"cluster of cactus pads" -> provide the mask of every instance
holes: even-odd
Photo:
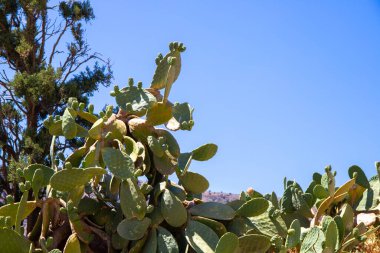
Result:
[[[136,86],[131,78],[127,87],[119,89],[116,85],[110,95],[116,98],[117,110],[110,106],[95,115],[93,105],[86,106],[75,99],[70,99],[62,116],[49,117],[44,124],[52,136],[51,153],[51,167],[36,163],[17,170],[20,181],[18,186],[23,195],[18,203],[9,195],[6,204],[0,207],[0,253],[48,252],[53,253],[113,252],[172,253],[180,252],[215,253],[293,252],[312,253],[348,252],[364,241],[369,234],[375,232],[378,227],[368,227],[356,220],[358,212],[379,214],[380,174],[369,180],[357,165],[349,169],[350,180],[338,189],[335,184],[335,175],[328,166],[323,175],[315,173],[311,183],[305,192],[295,181],[284,180],[284,195],[279,199],[275,193],[263,195],[251,189],[241,193],[240,199],[226,204],[202,201],[201,196],[209,187],[208,179],[188,169],[192,161],[205,161],[213,157],[217,151],[216,144],[206,144],[189,152],[182,152],[176,140],[170,131],[191,130],[194,124],[192,107],[187,103],[171,103],[168,98],[172,85],[178,77],[181,67],[181,53],[186,50],[182,43],[171,43],[169,53],[165,56],[159,55],[156,60],[157,68],[150,88],[143,88],[140,81]],[[55,153],[56,142],[60,139],[84,138],[86,144],[69,154]],[[84,119],[93,125],[88,129],[81,124]]]

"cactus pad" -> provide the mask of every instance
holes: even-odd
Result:
[[[185,234],[186,238],[187,241],[194,250],[198,253],[203,253],[214,252],[219,240],[219,238],[215,232],[212,229],[205,225],[199,222],[190,220],[185,230]]]
[[[59,191],[70,191],[74,189],[79,186],[82,186],[89,182],[89,181],[92,177],[97,176],[103,175],[106,171],[104,169],[100,168],[88,168],[86,169],[68,169],[62,170],[56,173],[51,177],[50,181],[50,185],[55,189]]]
[[[189,210],[192,215],[196,215],[208,218],[219,220],[232,220],[235,216],[235,211],[229,206],[221,203],[213,202],[206,202],[201,204],[200,204],[193,207],[189,209]]]
[[[166,229],[164,227],[158,226],[157,228],[158,232],[157,236],[158,252],[163,253],[179,253],[178,245],[175,239],[171,233]]]
[[[66,139],[73,139],[77,134],[77,126],[75,122],[75,117],[69,108],[66,108],[63,115],[62,120],[62,132]]]
[[[161,208],[161,212],[164,218],[168,224],[174,227],[179,227],[183,225],[187,220],[187,212],[181,201],[169,190],[167,189],[166,188],[161,196],[161,203],[160,201]]]
[[[4,216],[7,217],[7,216],[11,217],[11,225],[13,225],[15,224],[17,211],[19,207],[19,203],[11,203],[13,204],[8,204],[0,207],[0,216]],[[23,215],[21,215],[21,220],[25,219],[28,215],[29,216],[37,206],[37,202],[35,201],[28,201],[24,209]]]
[[[146,232],[148,228],[151,223],[151,221],[149,218],[145,217],[144,219],[140,220],[134,220],[136,219],[130,220],[126,219],[119,223],[117,227],[117,231],[120,236],[128,240],[138,240],[142,238]]]
[[[267,236],[255,234],[250,234],[252,235],[247,235],[240,237],[239,238],[239,246],[237,251],[235,252],[240,253],[261,253],[265,252],[270,248],[271,244],[270,240]]]
[[[195,160],[201,161],[205,161],[211,159],[216,153],[218,148],[217,145],[210,143],[199,147],[196,149],[192,151],[193,156],[191,157]]]
[[[0,228],[0,252],[9,253],[27,253],[29,252],[30,242],[20,235],[13,230],[6,228]]]
[[[323,249],[323,244],[325,240],[325,237],[323,231],[317,227],[312,227],[307,233],[304,239],[303,239],[300,251],[302,253],[322,253]]]
[[[266,199],[262,198],[254,198],[244,203],[236,212],[237,215],[245,216],[246,217],[250,217],[257,216],[263,213],[268,209],[269,205],[268,201]]]
[[[111,148],[103,148],[102,150],[102,154],[103,160],[110,171],[116,176],[122,179],[132,178],[135,169],[134,164],[131,158],[127,155],[123,155],[123,153],[119,150]]]
[[[200,194],[204,192],[208,189],[209,185],[209,183],[206,178],[201,175],[200,174],[188,171],[183,176],[179,175],[176,176],[178,176],[180,180],[180,184],[182,184],[186,191],[196,194]]]

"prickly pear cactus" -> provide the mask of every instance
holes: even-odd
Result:
[[[189,151],[182,151],[172,132],[180,130],[190,131],[194,127],[193,108],[187,103],[170,102],[169,96],[174,83],[179,77],[181,66],[181,55],[186,49],[182,43],[175,42],[170,44],[168,53],[164,56],[160,54],[156,60],[157,67],[149,89],[130,78],[126,87],[122,88],[115,86],[111,94],[115,99],[116,108],[110,105],[96,114],[93,105],[86,106],[75,98],[69,99],[62,116],[50,116],[43,122],[52,137],[49,167],[38,163],[17,169],[18,189],[22,194],[17,203],[10,195],[6,197],[6,204],[0,207],[0,253],[36,252],[67,253],[103,252],[116,253],[138,252],[145,253],[165,252],[180,253],[254,253],[277,252],[284,253],[288,251],[321,253],[336,252],[346,252],[353,250],[378,229],[380,204],[380,163],[376,164],[378,175],[368,180],[364,172],[356,165],[349,168],[350,179],[340,187],[336,187],[335,174],[328,165],[324,174],[314,173],[311,183],[305,192],[297,182],[284,179],[284,194],[279,199],[275,193],[264,195],[250,188],[241,194],[239,199],[226,204],[202,201],[202,194],[209,188],[209,182],[205,177],[191,169],[191,164],[211,159],[217,152],[218,148],[215,144],[209,143]],[[84,145],[71,153],[55,153],[55,146],[64,138],[74,141],[81,138]],[[377,219],[370,228],[359,221],[357,213],[377,213]],[[87,121],[90,127],[83,127],[82,121]]]

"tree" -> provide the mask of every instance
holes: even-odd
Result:
[[[77,97],[80,102],[88,103],[88,99],[101,85],[108,86],[112,78],[109,61],[104,60],[99,53],[93,52],[85,39],[84,25],[95,18],[94,13],[89,1],[65,1],[57,2],[46,0],[0,0],[0,169],[0,186],[8,192],[16,190],[10,188],[8,179],[12,180],[15,168],[21,164],[27,163],[49,162],[46,158],[49,151],[50,136],[42,124],[47,115],[60,115],[69,97]],[[75,139],[58,144],[58,150],[63,150],[68,147],[75,148],[79,145],[80,139]],[[84,66],[91,63],[93,68]]]

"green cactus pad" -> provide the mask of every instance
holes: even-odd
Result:
[[[85,155],[87,150],[86,147],[81,147],[77,149],[66,158],[65,162],[70,162],[73,167],[79,167],[81,163],[83,158]]]
[[[328,190],[330,196],[332,196],[334,194],[335,190],[335,177],[331,171],[331,167],[327,167],[326,169],[326,173],[323,174],[321,180],[321,185],[327,190]]]
[[[2,216],[7,217],[7,216],[11,217],[11,224],[12,226],[15,224],[17,212],[19,207],[19,203],[11,203],[13,204],[8,204],[0,207],[0,216]],[[25,219],[26,217],[30,215],[37,206],[37,202],[35,201],[28,201],[24,209],[23,215],[21,215],[21,220]]]
[[[142,88],[134,86],[130,86],[122,89],[120,91],[116,96],[116,102],[121,109],[127,112],[138,116],[142,116],[146,114],[147,110],[157,102],[156,98],[149,92]],[[131,105],[130,107],[127,107],[127,103]]]
[[[216,247],[215,252],[216,253],[235,253],[235,252],[239,246],[239,238],[234,234],[230,232],[227,232],[221,237]]]
[[[342,242],[343,238],[344,240],[345,232],[345,227],[343,223],[343,221],[341,217],[342,216],[336,215],[333,219],[337,227],[338,233],[338,243]]]
[[[166,151],[165,150],[164,155],[160,156],[162,157],[155,156],[154,155],[153,160],[156,170],[160,172],[161,174],[166,175],[170,175],[174,173],[177,166],[177,159],[171,156],[171,154]]]
[[[134,170],[135,170],[133,161],[132,160],[128,155],[123,155],[123,154],[120,150],[111,148],[103,148],[102,150],[102,154],[103,160],[106,165],[111,172],[116,176],[122,179],[125,179],[133,177]]]
[[[313,193],[315,197],[320,199],[324,199],[330,196],[329,193],[322,185],[318,184],[313,188]]]
[[[30,242],[23,237],[25,236],[20,235],[13,230],[6,228],[0,228],[0,252],[5,253],[27,253],[29,252]]]
[[[120,189],[120,204],[124,215],[129,219],[136,218],[141,220],[145,217],[146,211],[147,206],[144,194],[143,194],[135,181],[129,178],[122,182]]]
[[[33,191],[35,196],[38,196],[39,189],[46,185],[47,185],[45,178],[44,173],[42,169],[36,169],[31,182]]]
[[[105,128],[106,133],[107,132],[110,132],[110,139],[116,139],[121,141],[127,133],[127,129],[125,124],[122,120],[116,119],[109,125]]]
[[[200,194],[204,192],[208,189],[209,185],[209,183],[206,178],[201,175],[200,174],[188,171],[183,176],[179,175],[176,176],[178,176],[180,180],[180,184],[182,184],[186,191],[196,194]]]
[[[173,76],[171,79],[171,83],[174,83],[178,77],[180,73],[181,67],[181,57],[180,53],[182,53],[177,49],[173,49],[161,59],[159,61],[157,67],[155,71],[151,85],[151,88],[158,89],[162,89],[166,87],[168,80],[168,72],[171,65],[174,69]],[[175,57],[175,61],[173,65],[168,62],[170,57]]]
[[[138,240],[142,238],[146,232],[151,223],[151,221],[149,218],[145,217],[144,219],[140,220],[134,220],[136,219],[130,220],[126,219],[119,223],[117,227],[117,231],[120,236],[128,240]]]
[[[123,141],[123,142],[125,145],[125,152],[129,155],[133,162],[135,162],[139,154],[139,147],[138,143],[135,142],[132,138],[128,136],[124,136]],[[142,145],[141,142],[140,144]]]
[[[345,227],[345,231],[350,231],[353,229],[354,223],[354,217],[355,219],[354,211],[350,205],[348,204],[344,204],[342,208],[341,207],[341,211],[340,215],[342,218],[343,223]]]
[[[241,236],[245,234],[250,230],[254,230],[255,228],[258,232],[258,230],[254,225],[248,218],[244,217],[237,216],[227,224],[227,230],[239,236]]]
[[[48,126],[49,134],[53,136],[61,136],[63,135],[62,126],[62,120],[58,120],[51,122]]]
[[[98,140],[102,137],[102,135],[104,124],[104,120],[102,117],[95,122],[94,123],[91,128],[88,132],[89,136],[93,139]]]
[[[54,170],[44,165],[38,164],[34,164],[30,165],[24,169],[24,174],[25,180],[32,182],[33,181],[33,177],[36,170],[41,170],[43,177],[41,182],[42,186],[45,186],[49,184],[50,179],[54,173]]]
[[[156,132],[157,137],[163,137],[165,140],[165,144],[167,144],[170,154],[176,158],[178,158],[180,154],[180,148],[177,141],[172,134],[168,131],[164,129],[155,129],[155,134]]]
[[[270,209],[271,211],[273,207],[274,206],[270,203],[269,207],[266,212],[258,216],[250,217],[249,218],[249,219],[256,228],[263,234],[269,236],[267,237],[272,237],[276,235],[280,235],[280,236],[285,238],[287,234],[287,227],[284,221],[281,216],[276,217],[272,217],[270,213]]]
[[[77,235],[76,234],[72,234],[67,240],[66,244],[64,248],[63,253],[81,253],[81,247],[80,242]]]
[[[218,148],[217,145],[210,143],[201,146],[192,151],[193,156],[192,157],[193,160],[201,161],[205,161],[211,159],[216,153]]]
[[[100,168],[88,168],[84,169],[68,169],[62,170],[56,173],[51,177],[50,181],[50,185],[55,189],[59,191],[67,191],[67,192],[72,190],[79,186],[82,186],[89,182],[89,181],[92,177],[97,176],[103,175],[106,171],[104,169]]]
[[[333,220],[329,222],[325,231],[325,238],[326,238],[324,246],[332,250],[332,252],[335,252],[335,250],[338,250],[339,246],[339,233],[337,225],[334,220]]]
[[[150,107],[148,110],[146,115],[147,123],[153,126],[155,126],[163,124],[169,121],[172,117],[172,106],[167,103],[158,102]]]
[[[95,148],[91,147],[90,149],[85,156],[82,161],[81,167],[85,168],[88,167],[97,166],[95,165],[99,162],[95,160],[96,158],[96,154],[97,152]]]
[[[157,252],[158,243],[157,240],[157,230],[154,228],[152,228],[150,232],[146,242],[143,248],[142,253],[148,253]]]
[[[252,235],[247,235],[240,237],[239,238],[239,245],[238,249],[235,253],[263,253],[267,251],[270,247],[271,245],[270,238],[266,236],[262,235],[254,234],[250,234]]]
[[[75,116],[77,115],[73,115],[73,114],[69,108],[66,108],[62,117],[62,132],[66,139],[74,139],[72,138],[76,137],[77,131],[77,126],[75,122]]]
[[[205,253],[214,252],[219,240],[219,238],[215,232],[212,229],[205,225],[201,223],[196,221],[190,220],[185,230],[185,234],[186,238],[187,241],[194,250],[198,253]]]
[[[300,253],[322,253],[323,249],[323,244],[325,240],[325,237],[323,231],[317,227],[312,227],[307,233],[305,237],[302,242],[301,246]]]
[[[215,220],[199,216],[194,216],[191,218],[195,221],[201,222],[209,227],[220,237],[226,233],[227,233],[227,230],[223,223],[216,221]]]
[[[263,213],[268,209],[269,205],[268,201],[266,199],[262,198],[254,198],[244,203],[236,212],[237,215],[245,216],[246,217],[250,217],[257,216]]]
[[[378,206],[380,203],[380,183],[377,176],[375,176],[369,181],[370,187],[371,188],[366,189],[363,194],[356,208],[357,211],[362,211],[375,210]]]
[[[145,144],[146,144],[147,137],[151,135],[155,131],[154,127],[146,123],[146,120],[139,118],[133,118],[128,121],[129,130],[131,131],[132,136]]]
[[[188,103],[175,103],[172,111],[173,117],[167,122],[166,127],[170,130],[175,131],[180,129],[182,130],[186,130],[190,131],[192,128],[194,124],[193,117],[192,115],[194,110]]]
[[[229,206],[221,203],[213,202],[207,202],[191,207],[189,210],[192,215],[195,215],[213,219],[220,220],[232,220],[235,216],[236,214],[234,210]]]
[[[354,165],[349,168],[348,173],[351,179],[352,177],[353,179],[355,171],[357,173],[356,182],[359,185],[367,189],[368,188],[370,188],[370,185],[368,180],[363,170],[358,166]]]
[[[160,157],[162,157],[164,154],[165,153],[163,148],[162,146],[154,136],[148,136],[147,138],[147,142],[149,147],[155,156]]]
[[[164,227],[158,226],[157,228],[158,232],[157,236],[158,252],[163,253],[179,253],[178,245],[175,239],[171,233],[166,229]]]
[[[187,196],[185,190],[180,186],[172,182],[171,182],[169,186],[168,187],[169,190],[181,201],[185,201]]]
[[[161,196],[161,203],[160,201],[161,212],[164,218],[168,224],[174,227],[179,227],[183,225],[187,220],[187,212],[181,201],[170,191],[166,188]]]
[[[292,248],[296,247],[300,242],[301,236],[301,226],[299,220],[295,219],[291,224],[289,229],[293,231],[290,234],[288,231],[285,244],[285,247],[289,249]]]
[[[85,120],[86,120],[91,123],[95,123],[98,119],[96,116],[88,112],[82,111],[77,111],[78,116]]]

